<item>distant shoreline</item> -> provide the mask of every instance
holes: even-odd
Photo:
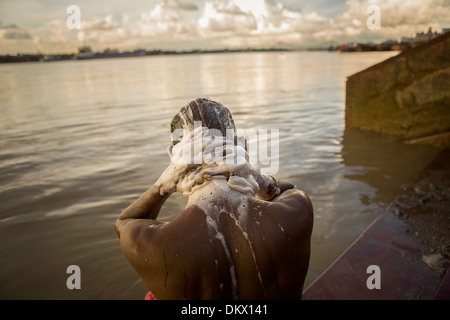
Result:
[[[99,59],[121,58],[130,57],[155,56],[162,55],[178,55],[201,54],[229,53],[250,52],[280,52],[297,51],[299,50],[279,49],[224,49],[220,50],[193,50],[185,51],[163,50],[153,50],[147,51],[143,54],[135,55],[125,52],[117,54],[111,54],[95,53],[95,55],[89,58],[77,58],[77,54],[73,53],[69,54],[30,54],[4,55],[0,55],[0,63],[38,62],[45,62],[78,60]],[[51,59],[45,60],[51,55]]]
[[[327,47],[287,49],[288,48],[270,48],[222,49],[208,50],[194,49],[186,51],[180,51],[156,49],[151,50],[141,49],[137,49],[133,51],[120,52],[115,49],[107,49],[103,52],[92,52],[90,47],[85,45],[79,49],[79,53],[59,54],[40,54],[42,53],[32,54],[0,55],[0,63],[33,62],[45,62],[92,59],[101,59],[131,57],[161,55],[176,55],[199,54],[231,53],[252,52],[295,52],[310,51],[365,52],[404,51],[416,47],[450,31],[450,29],[443,29],[442,33],[432,32],[431,26],[427,33],[417,33],[415,38],[407,38],[403,37],[401,41],[391,40],[376,44],[374,43],[354,43],[331,45]]]
[[[110,56],[102,54],[101,56],[90,58],[88,59],[106,59],[117,58],[136,57],[151,56],[174,55],[208,54],[235,53],[258,52],[322,52],[326,51],[331,52],[340,52],[334,48],[322,48],[294,49],[271,48],[269,49],[232,49],[210,50],[194,50],[184,51],[162,50],[151,50],[142,55],[127,55],[125,52],[123,55],[111,54]],[[89,60],[87,59],[77,59],[77,54],[73,53],[71,54],[55,54],[51,55],[41,54],[26,54],[8,55],[0,55],[0,63],[11,63],[34,62],[52,62],[61,61],[84,60]],[[372,51],[396,51],[394,50],[369,50]],[[45,60],[47,56],[52,56],[52,59]],[[367,51],[351,51],[354,52],[369,52]]]

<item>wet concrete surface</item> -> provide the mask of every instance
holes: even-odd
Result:
[[[441,152],[436,159],[426,167],[422,174],[395,199],[390,205],[333,264],[314,282],[305,291],[302,299],[309,300],[417,300],[450,299],[450,271],[448,271],[450,263],[450,148]],[[378,279],[374,279],[375,273],[369,267],[374,265],[379,267]],[[371,288],[377,281],[379,288]]]

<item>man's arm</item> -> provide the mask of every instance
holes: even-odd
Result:
[[[170,195],[171,193],[164,192],[161,194],[160,184],[156,184],[151,187],[121,213],[116,221],[115,228],[116,226],[116,231],[120,238],[120,233],[124,226],[132,219],[149,219],[156,220],[161,208]]]
[[[171,162],[161,175],[154,185],[150,188],[127,208],[121,213],[116,221],[116,231],[120,238],[120,232],[131,220],[142,219],[147,221],[138,223],[142,225],[143,222],[146,225],[155,223],[159,223],[156,219],[162,206],[171,194],[177,191],[177,186],[180,180],[188,173],[200,165],[190,163],[190,147],[192,144],[192,140],[198,138],[203,132],[203,128],[200,127],[195,129],[188,134],[176,145],[170,150]],[[189,152],[185,152],[187,149]]]

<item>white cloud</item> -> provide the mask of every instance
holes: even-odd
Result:
[[[347,0],[347,10],[331,20],[332,26],[327,32],[327,38],[339,41],[364,41],[388,39],[395,39],[399,40],[402,36],[412,36],[417,32],[425,31],[430,27],[437,30],[450,26],[450,0],[416,0],[410,1],[388,0],[369,1],[359,0]],[[368,5],[374,3],[380,7],[381,27],[379,30],[369,30],[366,26],[366,20],[370,14],[366,12]]]
[[[203,35],[207,37],[212,35],[215,33],[227,32],[232,31],[238,34],[247,34],[248,32],[257,28],[255,17],[251,14],[245,12],[234,3],[230,2],[223,4],[209,1],[204,4],[203,12],[198,21],[198,25]]]
[[[179,10],[198,10],[198,8],[196,4],[190,2],[179,0],[166,0],[162,3],[165,8]]]
[[[300,6],[285,6],[283,2],[291,4],[289,0],[165,0],[147,5],[147,9],[139,14],[128,12],[86,16],[82,13],[82,30],[68,30],[65,25],[64,16],[47,22],[43,26],[32,28],[7,27],[0,25],[0,47],[3,51],[26,46],[44,51],[74,52],[84,41],[96,50],[102,50],[107,47],[124,50],[140,47],[148,49],[176,49],[240,47],[270,47],[274,46],[305,47],[328,44],[332,41],[337,42],[360,42],[399,39],[403,36],[413,36],[416,32],[425,31],[430,26],[437,30],[450,26],[450,0],[412,0],[408,1],[392,0],[348,0],[340,13],[332,17],[319,10],[299,10]],[[369,15],[366,11],[368,6],[374,2],[381,8],[381,30],[369,30],[366,26],[366,21]]]
[[[81,21],[81,29],[85,31],[111,31],[121,27],[122,25],[127,23],[127,16],[122,16],[118,17],[118,16],[115,17],[111,15],[107,15],[107,16],[103,18],[91,17],[86,18]]]
[[[4,26],[0,24],[0,37],[6,39],[30,39],[31,37],[27,30],[20,28],[13,24],[13,25]]]

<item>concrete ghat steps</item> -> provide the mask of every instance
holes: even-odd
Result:
[[[441,149],[450,148],[450,92],[448,84],[450,80],[450,31],[428,42],[411,49],[404,51],[397,55],[348,77],[346,85],[346,103],[345,120],[347,128],[356,128],[394,135],[403,141],[415,144],[430,145]]]
[[[423,243],[409,231],[407,223],[395,214],[394,201],[330,267],[304,291],[303,300],[415,300],[450,299],[450,267],[443,278],[423,261],[422,255],[426,250]],[[430,176],[431,171],[434,167],[446,173],[443,178],[448,179],[448,172],[450,172],[450,149],[445,149],[427,169],[419,180]],[[374,272],[367,272],[367,268],[372,265],[380,267],[380,289],[369,289],[366,283]],[[431,175],[435,180],[437,175]],[[449,210],[444,206],[443,211]]]

